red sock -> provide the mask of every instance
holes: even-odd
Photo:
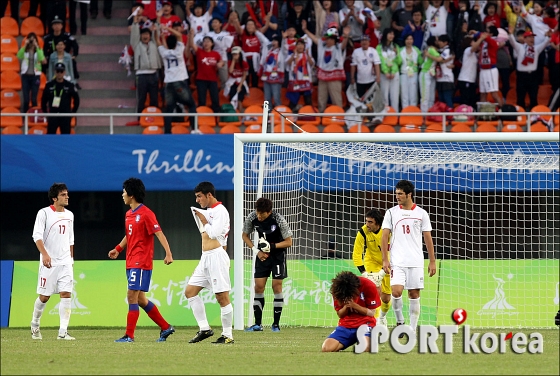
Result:
[[[159,311],[157,307],[150,300],[147,305],[143,308],[148,315],[161,329],[161,330],[165,330],[169,328],[169,326],[170,326],[162,316]]]
[[[129,304],[129,309],[127,317],[126,336],[127,334],[130,338],[134,338],[134,333],[137,323],[139,316],[139,308],[138,304]]]

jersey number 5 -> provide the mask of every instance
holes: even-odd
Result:
[[[129,224],[128,230],[128,234],[131,235],[132,233],[132,224]]]

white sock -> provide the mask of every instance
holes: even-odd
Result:
[[[46,305],[46,303],[41,302],[41,301],[38,296],[34,304],[34,308],[31,325],[32,327],[37,328],[40,326],[40,320],[44,309]]]
[[[220,308],[221,312],[221,320],[223,328],[223,330],[222,335],[223,335],[229,338],[233,338],[232,333],[233,311],[233,309],[231,303],[223,307]]]
[[[193,314],[198,324],[201,331],[209,330],[210,328],[207,320],[204,303],[200,297],[197,295],[193,297],[188,299],[189,304],[193,312]]]
[[[60,323],[59,336],[64,336],[66,333],[68,328],[71,312],[71,298],[61,298],[60,300],[59,309]]]
[[[404,317],[402,311],[403,307],[402,296],[398,298],[396,298],[393,296],[391,297],[392,301],[392,305],[395,315],[397,323],[404,323]]]
[[[380,311],[380,318],[384,318],[386,315],[388,313],[381,310]]]
[[[410,325],[414,332],[415,331],[416,331],[417,324],[419,319],[420,311],[420,298],[416,298],[418,299],[409,299],[409,309],[410,321]]]

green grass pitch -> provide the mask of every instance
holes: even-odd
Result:
[[[394,374],[415,374],[445,375],[460,374],[483,375],[497,374],[510,375],[560,374],[559,365],[559,331],[554,329],[544,330],[519,330],[526,333],[539,332],[544,336],[544,354],[514,354],[508,346],[506,354],[463,354],[461,330],[454,338],[454,354],[419,354],[416,350],[404,355],[395,353],[388,344],[383,344],[379,354],[354,354],[352,348],[339,353],[320,353],[322,341],[331,333],[332,328],[282,328],[281,333],[272,333],[268,327],[264,332],[249,333],[234,331],[235,345],[215,345],[210,342],[220,335],[218,327],[215,336],[198,344],[189,344],[188,340],[193,337],[197,329],[181,327],[164,343],[155,343],[160,331],[154,327],[137,329],[135,343],[113,343],[124,334],[124,328],[89,328],[81,327],[68,330],[77,341],[57,341],[57,328],[42,328],[43,341],[32,341],[29,328],[5,328],[1,330],[1,374],[125,374],[129,375],[140,374],[223,374],[227,375],[244,374],[280,375],[285,374],[329,374],[348,375],[371,374],[387,375]],[[444,349],[441,335],[438,342],[439,350]],[[494,330],[496,334],[505,330]]]

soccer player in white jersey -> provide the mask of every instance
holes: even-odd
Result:
[[[56,294],[60,295],[59,311],[60,325],[58,336],[58,340],[76,340],[67,331],[71,313],[71,294],[73,287],[74,217],[73,213],[66,209],[69,198],[67,186],[63,183],[55,183],[50,188],[48,194],[51,205],[40,210],[37,214],[32,237],[40,253],[40,260],[37,290],[39,295],[35,302],[31,324],[32,340],[43,339],[40,330],[40,320],[44,309],[51,295]]]
[[[214,185],[209,182],[201,182],[194,189],[196,201],[201,207],[207,209],[207,216],[195,210],[194,214],[199,218],[203,226],[200,230],[202,241],[202,254],[201,259],[189,280],[185,292],[188,301],[200,329],[195,336],[188,343],[196,343],[213,336],[214,332],[209,326],[203,301],[198,295],[203,288],[209,289],[214,293],[221,308],[222,335],[213,343],[220,344],[234,344],[232,332],[233,310],[230,300],[229,293],[231,286],[229,271],[230,265],[230,260],[226,251],[228,234],[230,229],[230,219],[228,211],[223,204],[216,199]]]
[[[157,31],[155,39],[158,46],[158,51],[162,59],[164,68],[165,98],[166,105],[164,111],[166,113],[171,113],[175,110],[176,103],[180,103],[188,107],[189,113],[196,113],[196,104],[193,98],[188,82],[188,74],[185,63],[184,56],[185,46],[181,41],[181,33],[169,27],[162,25],[161,28],[171,34],[167,38]],[[164,124],[165,133],[171,133],[172,117],[164,117]],[[190,127],[194,130],[194,117],[190,116]]]
[[[410,326],[415,332],[420,314],[420,290],[424,288],[424,262],[422,242],[422,235],[427,248],[429,257],[428,273],[431,278],[436,272],[436,266],[434,248],[431,232],[432,228],[428,213],[413,202],[414,186],[409,180],[402,180],[397,183],[395,191],[398,205],[387,210],[382,225],[382,241],[381,245],[383,264],[383,268],[390,277],[392,304],[398,326],[404,324],[402,293],[404,288],[408,291],[409,303]],[[391,255],[389,263],[389,249],[388,245],[389,237],[391,237]]]

